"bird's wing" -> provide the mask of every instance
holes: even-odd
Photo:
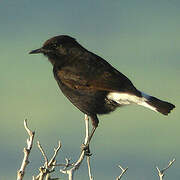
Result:
[[[92,58],[87,60],[88,59],[82,59],[82,63],[80,59],[76,62],[75,61],[71,62],[71,65],[69,65],[62,67],[55,66],[54,69],[54,74],[57,81],[62,81],[60,82],[72,89],[86,90],[90,90],[94,91],[98,90],[109,91],[126,91],[132,92],[137,90],[135,88],[129,79],[124,75],[118,71],[100,57],[96,56],[96,59]]]

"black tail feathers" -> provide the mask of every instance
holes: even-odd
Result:
[[[175,108],[175,105],[172,104],[168,102],[163,101],[154,97],[150,96],[148,99],[147,103],[151,106],[153,106],[156,110],[164,115],[168,115],[171,111],[171,110]]]

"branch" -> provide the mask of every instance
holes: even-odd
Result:
[[[25,118],[24,123],[25,130],[27,131],[27,132],[29,136],[29,138],[27,140],[27,146],[28,147],[24,148],[23,152],[24,150],[24,157],[20,168],[17,172],[17,180],[22,180],[24,176],[25,172],[25,169],[29,162],[29,160],[28,160],[31,149],[32,149],[33,141],[35,133],[36,132],[32,132],[28,127],[27,125],[27,121]]]
[[[169,162],[168,166],[161,170],[158,169],[160,168],[156,167],[156,169],[157,169],[160,180],[163,180],[164,174],[165,176],[165,171],[175,162],[175,158]]]
[[[45,177],[45,180],[57,180],[59,178],[53,178],[53,179],[50,177],[50,173],[52,173],[57,165],[56,166],[56,161],[55,159],[57,155],[59,150],[60,150],[61,146],[60,140],[58,143],[58,147],[56,148],[54,148],[54,153],[50,161],[48,163],[48,159],[45,153],[45,152],[42,147],[39,141],[36,143],[38,144],[38,148],[39,148],[44,158],[45,163],[44,164],[44,165],[39,168],[40,173],[35,177],[33,177],[33,180],[43,180]]]
[[[58,152],[62,146],[60,140],[58,143],[58,147],[56,148],[54,148],[54,154],[48,164],[48,167],[55,166],[53,164],[55,161],[56,155],[57,157]]]
[[[116,178],[116,180],[120,180],[121,178],[126,172],[128,168],[128,167],[124,169],[125,168],[123,168],[119,165],[118,167],[122,170],[121,174]]]
[[[37,141],[37,145],[42,154],[44,158],[45,162],[44,166],[47,168],[48,168],[48,159],[39,141]]]
[[[89,134],[89,119],[87,115],[85,113],[85,124],[86,130],[85,143],[86,144],[88,140]],[[87,156],[87,163],[88,169],[89,179],[92,180],[93,180],[93,178],[91,172],[90,160],[90,156]]]
[[[91,171],[90,160],[90,156],[87,156],[87,161],[88,169],[89,179],[92,180],[93,180],[92,174]]]
[[[74,178],[74,173],[80,166],[82,162],[85,157],[85,150],[82,150],[82,151],[79,158],[74,164],[72,168],[68,169],[66,168],[68,167],[66,167],[62,169],[60,169],[60,172],[68,175],[69,179],[69,180],[73,180]],[[84,144],[86,145],[88,141],[89,133],[89,120],[87,115],[85,115],[85,121],[86,131],[85,140]]]

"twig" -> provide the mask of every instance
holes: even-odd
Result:
[[[119,165],[118,167],[122,170],[121,174],[116,178],[116,180],[120,180],[121,178],[126,172],[128,168],[128,167],[124,169],[125,168],[121,168],[123,167]]]
[[[42,154],[44,158],[45,162],[45,167],[48,168],[48,159],[39,141],[37,141],[37,143],[38,147]]]
[[[85,120],[86,126],[85,124],[86,128],[86,133],[85,144],[88,140],[89,134],[89,119],[87,115],[85,113]],[[93,178],[91,172],[90,160],[90,156],[87,156],[87,163],[88,169],[89,179],[92,180],[93,180]]]
[[[87,115],[85,113],[84,121],[85,119],[85,138],[84,143],[85,145],[88,141],[89,133],[89,119]]]
[[[68,175],[69,179],[69,180],[73,180],[74,178],[74,173],[80,166],[85,156],[85,151],[84,149],[81,153],[79,158],[76,162],[71,169],[63,168],[65,169],[60,169],[60,172]],[[86,131],[85,140],[84,144],[86,145],[88,141],[89,131],[89,120],[87,115],[85,115],[85,121]]]
[[[45,177],[45,180],[56,180],[59,178],[52,178],[50,177],[50,173],[52,173],[57,165],[56,166],[56,161],[55,159],[57,155],[59,150],[60,150],[61,146],[60,140],[58,143],[58,147],[56,148],[54,148],[54,153],[50,161],[48,163],[48,159],[45,153],[45,152],[42,147],[39,141],[36,143],[38,144],[38,148],[39,148],[43,156],[45,161],[44,166],[40,167],[39,169],[40,173],[35,177],[33,177],[33,180],[43,180]]]
[[[92,180],[93,180],[92,174],[91,171],[90,160],[90,156],[87,156],[87,161],[88,169],[89,179]]]
[[[29,160],[28,160],[31,149],[32,149],[33,141],[35,133],[36,132],[34,132],[29,129],[27,124],[27,120],[25,118],[24,123],[25,130],[27,131],[27,132],[29,136],[29,138],[27,140],[27,146],[28,147],[24,148],[24,157],[20,168],[17,172],[17,180],[22,180],[24,176],[25,172],[25,169],[29,162]]]
[[[58,143],[58,147],[56,148],[54,148],[54,154],[48,164],[48,167],[51,167],[52,166],[54,161],[55,161],[56,155],[57,157],[58,152],[62,146],[60,140]]]
[[[155,168],[157,169],[160,180],[163,180],[164,174],[165,176],[165,171],[175,162],[175,158],[169,162],[168,166],[164,168],[161,170],[157,167]]]

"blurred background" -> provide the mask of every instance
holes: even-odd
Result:
[[[166,179],[180,179],[180,113],[179,109],[180,103],[180,85],[179,81],[180,75],[180,0],[110,0],[91,0],[86,1],[82,0],[73,1],[61,0],[46,1],[40,0],[18,0],[14,1],[6,0],[0,0],[0,33],[1,37],[0,46],[0,146],[0,179],[4,180],[15,179],[17,170],[21,164],[23,156],[23,148],[26,144],[27,135],[23,126],[23,120],[27,117],[29,127],[36,132],[34,146],[30,156],[30,163],[27,168],[25,179],[29,179],[38,173],[38,167],[44,162],[35,141],[39,140],[50,158],[53,153],[53,149],[60,139],[63,146],[57,158],[58,162],[64,163],[64,157],[71,157],[73,161],[77,159],[84,136],[84,115],[69,102],[60,91],[53,76],[51,64],[41,55],[29,55],[28,52],[41,46],[44,41],[56,35],[65,34],[75,37],[84,47],[104,58],[116,68],[130,78],[140,90],[164,100],[171,102],[176,105],[176,109],[167,117],[142,107],[132,106],[121,108],[109,115],[99,116],[100,124],[91,143],[92,161],[92,172],[95,179],[102,179],[106,180],[113,179],[121,173],[117,166],[130,167],[123,179],[144,180],[159,179],[155,168],[157,164],[161,168],[165,167],[172,158],[176,157],[176,162],[167,172]],[[76,174],[76,179],[81,180],[88,179],[86,161]],[[61,179],[68,179],[65,175],[57,173]]]

